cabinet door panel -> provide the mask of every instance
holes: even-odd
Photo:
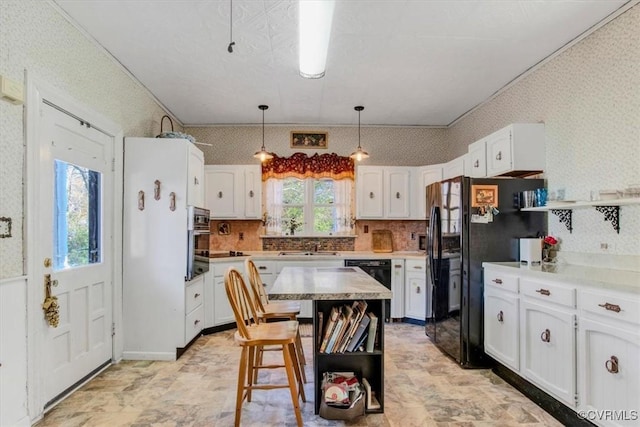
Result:
[[[625,411],[628,416],[630,409],[638,409],[638,398],[640,394],[640,333],[624,331],[617,328],[587,319],[581,318],[579,324],[579,344],[578,359],[580,376],[578,377],[579,389],[580,409],[587,410],[596,410]],[[612,420],[607,422],[601,422],[601,425],[637,425],[637,420]],[[612,362],[613,357],[617,360],[617,373]]]
[[[244,174],[244,201],[245,199],[244,217],[250,219],[256,219],[261,218],[262,213],[261,210],[261,196],[262,192],[261,185],[261,170],[259,165],[254,166],[246,166]]]
[[[427,291],[426,282],[426,276],[424,272],[423,273],[407,272],[406,275],[405,302],[405,316],[416,320],[425,321],[426,319],[426,295]]]
[[[201,150],[191,144],[189,147],[188,174],[187,187],[187,204],[199,207],[205,207],[205,189],[204,166],[204,156]]]
[[[382,218],[384,205],[383,184],[383,174],[381,168],[372,169],[360,167],[357,174],[357,216],[360,218]]]
[[[484,340],[485,352],[490,355],[503,364],[519,372],[519,303],[518,298],[513,295],[502,292],[496,292],[490,289],[485,289],[484,330],[485,335]]]
[[[487,147],[486,151],[487,155],[487,176],[494,176],[512,170],[511,129],[506,129],[497,132],[489,136],[487,140]]]
[[[408,218],[410,215],[410,199],[409,195],[410,181],[410,171],[406,168],[385,169],[385,191],[386,209],[385,216],[388,218]]]
[[[224,277],[215,277],[214,290],[215,306],[214,313],[215,325],[221,325],[235,322],[233,311],[227,297],[225,288]]]
[[[211,218],[237,218],[240,214],[240,207],[241,203],[240,194],[238,191],[238,183],[237,174],[234,170],[223,171],[225,170],[205,171],[206,187],[206,204],[211,213]]]
[[[521,344],[522,356],[521,371],[525,377],[562,401],[570,407],[575,407],[575,314],[552,309],[527,301],[521,301],[521,326],[523,330],[521,337]]]

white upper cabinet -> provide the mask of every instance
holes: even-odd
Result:
[[[259,219],[261,215],[261,165],[206,165],[205,169],[206,191],[206,206],[211,212],[211,218],[218,219]]]
[[[211,218],[224,219],[241,219],[242,215],[241,200],[242,202],[242,193],[240,189],[243,185],[243,175],[238,172],[238,167],[229,165],[219,166],[210,166],[205,166],[206,193],[206,206],[210,211]]]
[[[243,167],[244,171],[244,192],[243,196],[244,202],[244,218],[251,219],[260,219],[262,214],[262,171],[260,165],[246,165]]]
[[[523,123],[510,125],[486,137],[486,158],[487,176],[491,177],[500,175],[511,176],[519,176],[544,171],[546,162],[544,124],[540,123]]]
[[[404,218],[408,219],[410,216],[410,192],[411,168],[404,167],[384,168],[384,183],[385,205],[385,214],[386,218]]]
[[[444,164],[443,169],[443,179],[448,179],[456,177],[465,175],[465,161],[467,156],[466,154]]]
[[[413,219],[427,219],[426,204],[426,187],[432,183],[441,181],[443,178],[443,163],[416,168],[413,181],[415,187],[412,191],[412,199],[414,202],[414,206],[412,206],[411,215]]]
[[[356,177],[356,217],[360,219],[409,219],[411,214],[410,210],[411,190],[411,171],[415,168],[405,167],[358,166]]]
[[[205,203],[205,191],[204,168],[204,156],[201,150],[192,144],[189,147],[188,173],[187,204],[199,207],[204,207]]]
[[[363,166],[358,166],[356,177],[356,217],[366,219],[384,219],[383,171],[383,167]]]
[[[469,145],[468,152],[468,160],[465,165],[465,176],[477,178],[486,177],[487,175],[486,152],[486,137]]]

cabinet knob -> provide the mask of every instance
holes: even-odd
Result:
[[[612,355],[609,360],[605,361],[605,366],[608,372],[615,374],[619,372],[619,362],[617,357]]]
[[[396,192],[396,198],[399,199],[400,199],[400,193],[398,192]]]
[[[474,168],[478,168],[479,166],[479,160],[475,160],[474,165],[473,164]]]
[[[254,197],[254,192],[255,191],[251,190],[249,192],[249,197],[252,198]]]
[[[194,184],[197,185],[199,184],[198,178],[196,177],[194,177]]]
[[[501,284],[504,282],[501,279],[497,278],[498,279],[494,279],[491,281],[497,284]]]
[[[224,192],[220,191],[218,193],[218,198],[222,198],[223,197],[223,193]]]
[[[195,293],[194,295],[194,299],[196,299],[201,296],[200,295],[199,293]]]
[[[194,321],[194,325],[197,325],[201,322],[199,321],[201,320],[197,319]]]
[[[170,201],[169,207],[170,211],[175,211],[176,209],[176,196],[175,192],[171,192],[169,195]]]
[[[503,311],[500,311],[497,316],[498,321],[502,323],[504,320],[504,316]]]
[[[603,303],[605,304],[598,304],[599,307],[602,307],[606,309],[606,310],[613,311],[617,313],[621,311],[621,309],[619,305],[607,303]]]
[[[549,329],[545,329],[544,333],[543,331],[540,337],[543,342],[545,342],[549,343],[550,341],[550,331]]]
[[[419,294],[421,293],[421,288],[422,287],[418,286],[416,288],[416,293]]]
[[[502,154],[500,150],[496,156],[496,160],[501,160],[502,158]]]
[[[369,194],[370,199],[373,199],[374,198],[374,194],[375,193],[371,192]]]
[[[551,294],[549,290],[542,288],[535,291],[536,292],[542,294],[540,295],[549,296]]]

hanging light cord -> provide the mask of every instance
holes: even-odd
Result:
[[[229,53],[233,53],[233,45],[234,47],[235,43],[233,40],[233,32],[232,28],[233,24],[233,12],[232,14],[233,6],[233,0],[230,0],[230,42],[227,49]]]
[[[360,120],[361,112],[359,109],[358,114],[358,149],[361,149],[361,134],[360,136],[361,127]]]
[[[266,152],[264,143],[265,139],[265,126],[264,113],[265,109],[262,109],[262,146],[261,150]]]

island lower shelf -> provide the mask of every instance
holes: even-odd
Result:
[[[335,306],[349,305],[361,299],[342,299],[340,300],[314,300],[313,304],[314,314],[313,319],[314,379],[315,392],[314,406],[315,414],[319,414],[322,395],[321,386],[324,372],[354,372],[360,381],[366,377],[379,404],[379,408],[367,408],[365,413],[384,413],[384,407],[384,300],[376,299],[364,299],[367,303],[367,312],[372,312],[378,318],[376,335],[378,340],[372,352],[361,351],[334,353],[319,352],[324,331],[320,330],[319,317],[318,313],[322,313],[323,319],[330,319],[331,309]],[[322,330],[327,322],[323,321]]]

